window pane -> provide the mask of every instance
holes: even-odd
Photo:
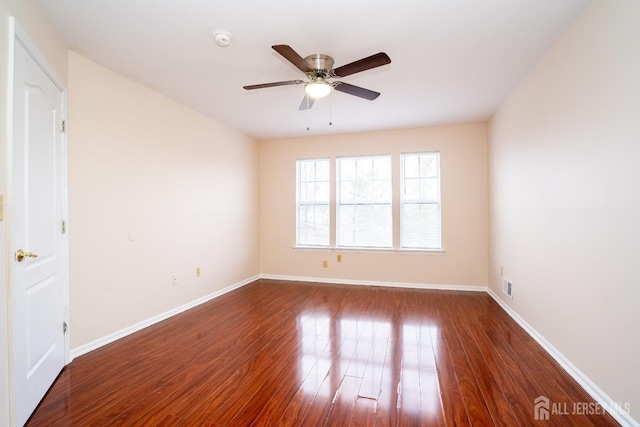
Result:
[[[344,181],[340,183],[340,188],[339,192],[340,196],[340,203],[356,203],[356,181]]]
[[[315,179],[318,181],[324,181],[329,182],[330,178],[330,165],[328,159],[323,161],[319,161],[314,162],[316,167],[315,172]]]
[[[315,201],[316,193],[316,186],[314,182],[305,182],[300,184],[300,189],[299,202],[311,202]]]
[[[310,182],[315,180],[315,162],[309,161],[302,161],[300,164],[300,171],[301,169],[300,180],[303,182]]]
[[[403,160],[404,178],[416,178],[420,176],[419,171],[420,170],[419,165],[419,157],[412,155],[403,155]]]
[[[299,207],[298,220],[298,244],[305,245],[329,245],[329,214],[330,210],[328,205],[303,205]]]
[[[338,238],[338,246],[373,247],[392,247],[391,205],[346,205],[341,207],[338,220],[340,228]]]
[[[420,178],[404,178],[404,189],[403,200],[414,200],[416,201],[420,199]]]
[[[365,200],[371,202],[391,202],[391,183],[390,179],[375,179],[370,182],[370,189],[367,195]]]
[[[356,177],[356,159],[347,158],[345,159],[340,159],[338,160],[340,167],[340,173],[343,180],[348,181],[355,181]]]
[[[437,177],[437,156],[433,154],[427,154],[425,155],[419,155],[420,169],[420,176],[429,177]]]
[[[357,230],[355,220],[355,213],[356,205],[348,206],[349,205],[339,207],[339,212],[337,220],[339,228],[337,242],[337,246],[355,246],[357,239]]]
[[[365,179],[365,180],[373,178],[373,159],[369,158],[360,158],[356,160],[356,172],[357,178],[361,179]]]
[[[329,203],[330,197],[330,184],[327,180],[326,182],[317,182],[315,185],[315,193],[316,201],[319,202]]]
[[[428,199],[434,200],[438,199],[439,187],[438,178],[425,178],[421,180],[420,199],[425,200],[430,200]]]
[[[373,159],[373,179],[391,180],[391,165],[390,158],[386,157],[379,157]]]
[[[402,247],[409,248],[417,248],[436,249],[441,247],[440,217],[439,206],[435,204],[403,204],[401,215],[402,220],[401,225],[401,235]]]

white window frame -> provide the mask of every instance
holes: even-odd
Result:
[[[430,152],[413,152],[400,154],[400,195],[399,200],[400,222],[400,250],[413,250],[442,251],[442,226],[441,203],[441,181],[440,158],[440,153],[435,150]],[[404,219],[405,205],[430,205],[435,206],[436,210],[437,218],[436,224],[438,228],[438,242],[434,245],[410,245],[406,242],[404,228],[405,224]],[[416,156],[433,156],[436,160],[436,176],[432,176],[422,175],[420,170],[417,177],[407,177],[405,169],[405,158]],[[406,190],[405,191],[406,180],[411,179],[435,179],[437,190],[435,196],[428,199],[428,197],[409,200],[405,200]]]
[[[393,215],[393,160],[391,154],[385,154],[381,155],[369,155],[341,157],[336,158],[336,229],[335,234],[336,248],[345,249],[360,249],[389,250],[393,249],[393,226],[394,222]],[[387,159],[389,163],[389,176],[388,180],[389,190],[389,197],[388,201],[362,202],[343,202],[341,196],[342,177],[341,162],[348,159],[353,160],[368,159],[372,160],[382,158]],[[388,244],[372,245],[364,245],[360,244],[352,245],[341,242],[340,217],[340,210],[342,206],[388,206],[389,210],[389,231]]]
[[[305,248],[329,248],[331,240],[331,184],[331,159],[327,158],[319,158],[315,159],[300,159],[296,161],[296,247]],[[302,206],[326,206],[329,216],[327,228],[326,244],[300,242],[300,211]],[[326,182],[328,186],[329,196],[326,201],[301,201],[301,189],[302,185],[301,176],[301,165],[304,163],[309,163],[312,162],[316,163],[321,162],[328,162],[328,171],[327,180],[319,181],[316,179],[313,181],[305,181],[305,183],[312,183]]]

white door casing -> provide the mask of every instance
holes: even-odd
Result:
[[[68,360],[68,341],[65,335],[68,302],[66,273],[68,268],[63,223],[66,212],[66,154],[62,125],[64,118],[64,91],[43,68],[41,59],[25,36],[20,37],[16,31],[14,47],[11,190],[11,247],[14,255],[11,265],[11,284],[12,368],[15,423],[20,426],[25,423]],[[26,253],[25,257],[18,256],[19,251]]]

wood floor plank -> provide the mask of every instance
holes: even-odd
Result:
[[[473,329],[467,321],[465,331],[474,341],[477,349],[481,353],[484,358],[487,369],[491,374],[505,399],[508,403],[512,412],[521,423],[531,417],[533,413],[533,401],[521,388],[518,382],[513,378],[513,374],[519,375],[518,371],[513,373],[508,368],[494,346],[481,329],[481,323],[476,319]]]
[[[398,421],[400,425],[415,426],[421,425],[421,388],[419,372],[419,361],[417,344],[418,340],[417,329],[415,323],[403,324],[402,333],[402,355],[401,370],[398,403]]]
[[[358,396],[356,402],[354,406],[352,415],[349,426],[353,427],[368,426],[374,426],[375,414],[376,400],[369,398],[365,398]]]
[[[259,280],[78,358],[66,366],[28,422],[27,426],[233,426],[398,426],[403,425],[446,426],[534,425],[533,401],[538,395],[570,405],[593,402],[586,392],[486,294],[449,291],[433,291]],[[616,426],[615,420],[609,414],[555,414],[553,426]]]
[[[432,325],[431,337],[433,341],[432,345],[441,393],[440,395],[444,421],[448,426],[462,426],[471,425],[464,400],[461,392],[459,383],[447,343],[440,329]],[[489,419],[488,409],[486,413]]]
[[[400,317],[396,314],[392,318],[391,336],[389,341],[384,363],[381,384],[381,388],[376,407],[376,412],[374,420],[374,425],[386,427],[398,425],[398,387],[400,382],[402,361],[401,344],[398,338],[400,326],[398,321]]]
[[[456,317],[454,321],[459,338],[464,347],[468,359],[475,376],[476,381],[482,392],[485,402],[491,413],[494,423],[508,427],[522,424],[516,417],[511,406],[506,398],[498,381],[490,369],[487,369],[487,361],[482,351],[476,344],[472,334],[470,334],[464,322],[460,316],[462,310],[458,309]]]
[[[301,343],[301,354],[298,356],[300,360],[292,362],[299,365],[297,370],[289,370],[278,386],[278,392],[268,397],[267,402],[262,405],[259,412],[254,419],[254,427],[260,427],[276,425],[286,409],[295,399],[296,394],[300,392],[304,395],[309,388],[316,390],[330,368],[330,355],[331,349],[330,340],[324,338],[325,329],[328,337],[328,332],[329,321],[323,328],[316,330],[316,335],[305,334],[307,339],[314,341],[306,346]],[[294,416],[293,420],[289,420],[292,424],[297,417]],[[297,406],[291,408],[296,413]],[[244,411],[242,415],[249,416]],[[237,418],[236,422],[241,421]]]
[[[362,376],[362,382],[358,394],[359,397],[376,400],[380,394],[381,384],[383,372],[383,368],[388,349],[391,329],[389,324],[380,324],[377,328],[372,342],[373,346],[366,363]]]
[[[351,418],[353,414],[357,398],[358,391],[362,379],[360,377],[356,377],[345,375],[339,389],[336,393],[332,405],[331,410],[324,425],[327,426],[347,426],[351,423]]]
[[[449,311],[444,308],[441,311],[442,322],[440,325],[444,346],[449,350],[449,354],[455,369],[455,376],[458,382],[459,389],[462,396],[469,420],[471,425],[497,425],[497,421],[493,419],[478,383],[474,372],[467,357],[466,351],[459,338],[455,329],[455,323]],[[449,306],[446,303],[444,307]]]

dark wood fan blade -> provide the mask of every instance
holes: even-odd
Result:
[[[334,89],[338,91],[352,95],[372,101],[376,99],[381,93],[373,91],[367,89],[346,83],[340,82],[334,82]]]
[[[311,109],[315,100],[315,99],[305,94],[305,96],[302,101],[299,108],[300,111]]]
[[[294,49],[287,45],[275,45],[271,47],[278,52],[282,56],[294,65],[303,72],[306,73],[313,71],[313,68],[307,63],[305,59],[300,56]]]
[[[392,61],[386,53],[381,52],[351,63],[344,65],[333,70],[333,74],[338,77],[343,77],[370,69],[388,64]]]
[[[244,89],[249,90],[265,88],[271,87],[301,84],[305,82],[301,80],[291,80],[289,81],[283,81],[279,82],[267,83],[253,85],[243,86]]]

